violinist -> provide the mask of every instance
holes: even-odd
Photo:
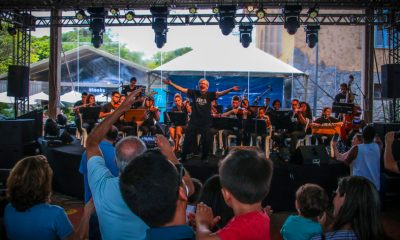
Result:
[[[247,98],[243,98],[241,102],[241,109],[242,107],[243,111],[247,111],[247,115],[246,118],[251,119],[255,116],[255,115],[251,109],[250,110],[249,102]],[[243,131],[243,145],[248,146],[250,145],[251,135],[251,134],[246,131]],[[244,124],[248,124],[250,122],[244,122]],[[244,128],[246,129],[245,125]]]
[[[192,111],[189,100],[187,98],[187,100],[183,102],[182,100],[182,96],[178,93],[176,93],[174,97],[174,101],[175,105],[172,109],[172,112],[182,112],[186,114],[187,115],[191,113]],[[171,125],[170,129],[169,127],[170,137],[174,140],[175,146],[174,150],[177,151],[175,152],[179,151],[179,143],[186,128],[186,126],[177,126]]]
[[[240,98],[237,96],[233,96],[231,102],[231,107],[230,107],[220,116],[225,117],[226,117],[238,119],[246,119],[247,117],[247,110],[245,109],[240,108]],[[231,135],[235,135],[236,137],[236,146],[240,146],[242,142],[243,131],[244,130],[235,128],[232,130],[223,130],[223,145],[225,150],[227,150],[228,144],[228,136]]]
[[[269,130],[269,133],[272,133],[272,125],[269,117],[266,113],[265,108],[261,107],[260,107],[257,114],[256,119],[260,119],[265,120],[266,124],[266,126]],[[264,151],[265,145],[265,134],[261,135],[261,143],[262,141],[261,147]],[[256,143],[256,141],[257,135],[253,136],[253,143]]]
[[[299,101],[298,99],[293,99],[291,103],[292,107],[292,125],[290,131],[287,136],[291,138],[291,144],[290,149],[293,154],[296,149],[296,145],[297,147],[298,140],[304,138],[306,134],[306,128],[307,124],[311,121],[307,118],[306,113],[300,106]]]
[[[79,131],[80,134],[82,134],[80,115],[79,109],[80,107],[84,107],[86,104],[87,96],[88,96],[87,92],[82,92],[81,96],[81,100],[77,101],[74,105],[74,110],[75,120],[74,120],[78,131]]]
[[[142,108],[146,109],[145,119],[141,126],[138,128],[142,131],[143,135],[147,135],[151,134],[152,135],[159,134],[163,134],[163,133],[160,127],[157,122],[159,121],[160,117],[160,112],[158,108],[154,106],[154,98],[152,97],[146,97]]]
[[[99,118],[104,118],[109,115],[112,114],[113,111],[119,107],[120,96],[121,96],[119,92],[117,91],[113,91],[111,96],[111,101],[103,106],[100,112],[100,114]]]

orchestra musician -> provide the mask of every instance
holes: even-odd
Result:
[[[94,119],[82,119],[82,128],[85,128],[88,134],[91,132],[91,131],[95,126],[97,122],[98,118]],[[86,108],[91,107],[96,107],[100,106],[96,103],[95,97],[93,94],[89,94],[87,97],[87,103],[84,107]]]
[[[124,86],[121,92],[123,96],[124,94],[126,97],[130,93],[142,87],[143,89],[143,86],[138,86],[136,85],[137,81],[136,77],[132,77],[130,80],[130,84],[126,86]],[[138,97],[138,99],[136,99],[134,105],[133,103],[134,108],[142,107],[144,99],[144,94],[145,93],[141,92]]]
[[[293,99],[291,103],[293,115],[292,116],[292,126],[290,127],[290,131],[287,135],[291,140],[291,144],[290,149],[293,154],[295,152],[298,141],[300,139],[304,138],[306,134],[305,129],[307,125],[310,120],[307,118],[306,114],[300,106],[299,101],[298,99]]]
[[[260,107],[257,114],[256,119],[261,119],[265,120],[266,124],[266,127],[269,129],[269,133],[273,132],[272,131],[272,125],[269,116],[267,115],[264,107]],[[261,135],[261,147],[264,151],[265,149],[265,134]],[[256,142],[257,135],[254,135],[253,138],[253,144],[257,143]]]
[[[311,124],[310,126],[312,119],[312,114],[311,109],[308,103],[306,102],[301,102],[300,105],[301,112],[304,114],[307,120],[307,123],[305,129],[306,127],[306,134],[311,134]]]
[[[226,117],[238,119],[247,119],[247,115],[250,113],[247,110],[240,107],[240,98],[237,96],[233,96],[231,102],[231,107],[227,108],[227,110],[220,116],[225,117]],[[235,135],[236,137],[236,146],[240,146],[242,142],[243,133],[243,129],[239,129],[235,128],[232,130],[223,130],[223,146],[225,150],[227,150],[228,144],[228,136],[231,135]]]
[[[281,103],[280,100],[276,99],[275,99],[272,104],[273,109],[270,111],[279,111],[281,107]]]
[[[187,99],[184,103],[182,100],[182,96],[178,93],[177,92],[174,96],[174,100],[175,106],[172,108],[172,112],[182,112],[186,114],[187,115],[191,113],[192,111],[189,100]],[[174,141],[175,145],[174,149],[176,152],[179,151],[179,143],[186,128],[186,126],[177,126],[171,125],[170,129],[169,127],[170,136]]]
[[[348,87],[347,83],[341,83],[340,86],[340,92],[336,95],[334,99],[336,103],[337,102],[342,103],[346,103],[347,95],[348,91]]]
[[[338,119],[331,116],[332,110],[330,107],[325,107],[323,109],[321,117],[320,117],[313,121],[312,125],[314,126],[329,125],[334,125],[338,124],[340,125],[342,124]],[[324,134],[325,135],[317,134],[313,134],[312,137],[311,141],[312,145],[315,145],[317,139],[319,143],[322,143],[322,136],[326,136],[327,137],[325,141],[323,142],[325,146],[328,146],[330,143],[334,135],[330,135]]]
[[[246,118],[248,119],[252,119],[256,115],[252,110],[249,105],[249,102],[247,98],[243,98],[241,102],[241,106],[240,106],[243,110],[247,111],[247,114]],[[243,131],[242,140],[243,141],[243,145],[248,146],[250,145],[251,135],[245,131]]]
[[[182,92],[186,94],[191,99],[193,104],[191,117],[185,135],[181,158],[182,163],[186,161],[186,157],[190,150],[190,146],[196,141],[197,133],[201,133],[202,145],[203,146],[202,151],[203,151],[201,159],[206,163],[208,162],[208,155],[210,151],[211,147],[211,140],[212,136],[210,130],[212,122],[211,113],[211,102],[224,95],[232,91],[238,91],[240,87],[236,86],[229,89],[223,91],[213,92],[208,92],[209,86],[209,82],[203,78],[199,80],[198,85],[199,90],[196,90],[184,88],[174,83],[170,80],[162,81],[166,84],[169,85]]]
[[[270,106],[270,99],[269,97],[265,97],[264,102],[264,106],[265,112],[266,114],[273,110]]]
[[[150,96],[146,97],[143,103],[143,107],[142,108],[146,109],[145,118],[145,119],[142,124],[139,128],[142,132],[144,136],[149,134],[153,135],[158,134],[163,134],[163,131],[162,131],[160,126],[159,126],[158,122],[160,118],[160,112],[158,108],[154,106],[154,98]]]
[[[82,92],[81,96],[81,100],[77,101],[74,105],[73,108],[75,117],[74,121],[78,131],[82,135],[82,128],[81,124],[79,108],[82,107],[84,107],[86,104],[86,102],[88,94],[87,92]]]

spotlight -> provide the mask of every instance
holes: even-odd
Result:
[[[136,14],[132,11],[128,11],[125,15],[125,19],[128,21],[132,21],[134,19],[135,15]]]
[[[8,26],[7,28],[7,32],[12,36],[15,36],[17,33],[17,31],[15,27]]]
[[[78,20],[82,20],[86,18],[86,15],[84,10],[81,9],[77,11],[75,15],[75,16]]]
[[[317,17],[319,12],[318,8],[314,7],[310,8],[309,7],[308,13],[307,11],[309,17],[311,18],[315,18]]]
[[[243,47],[245,48],[249,47],[249,46],[252,41],[252,32],[253,26],[251,25],[240,25],[239,27],[240,37],[240,41]]]
[[[235,22],[236,6],[232,5],[228,6],[219,6],[219,26],[223,34],[224,35],[228,35],[231,33],[235,26]]]
[[[265,9],[264,11],[263,7],[261,7],[256,11],[256,15],[258,19],[262,19],[265,18],[266,14]]]
[[[306,33],[306,41],[308,45],[310,48],[314,48],[317,43],[318,43],[318,32],[320,28],[320,26],[318,25],[309,25],[304,28],[304,29]]]
[[[212,12],[215,14],[218,14],[219,12],[219,8],[217,6],[212,8]]]
[[[297,31],[297,30],[300,26],[300,21],[299,23],[300,17],[301,16],[299,16],[302,9],[302,7],[297,5],[286,5],[283,10],[284,23],[284,27],[290,35],[294,35]]]
[[[158,48],[162,48],[166,42],[167,40],[167,34],[168,30],[167,25],[167,18],[169,14],[169,11],[167,7],[152,7],[151,6],[150,11],[152,15],[152,27],[155,33],[155,42]]]
[[[250,4],[246,6],[246,10],[250,13],[254,11],[254,9],[255,9],[253,5]]]
[[[192,14],[196,14],[198,9],[196,8],[198,7],[190,7],[189,9],[189,13]]]
[[[104,8],[89,8],[88,11],[90,14],[90,29],[92,33],[92,37],[91,41],[93,45],[95,48],[99,48],[103,42],[103,34],[105,30],[105,17],[107,13]]]

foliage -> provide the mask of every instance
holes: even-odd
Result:
[[[190,47],[183,47],[185,48],[180,48],[172,51],[164,52],[157,52],[147,64],[147,67],[151,69],[153,69],[161,65],[161,53],[162,55],[162,63],[164,64],[186,53],[191,51],[193,49]]]
[[[156,53],[150,60],[143,60],[144,53],[129,50],[126,46],[126,44],[120,44],[117,42],[113,41],[114,36],[109,28],[103,35],[103,44],[100,49],[114,55],[135,63],[153,69],[161,65],[161,52]],[[62,47],[63,53],[78,47],[78,37],[80,45],[91,45],[91,31],[87,28],[80,28],[79,31],[76,27],[74,30],[62,34]],[[0,74],[7,73],[8,65],[12,64],[13,42],[13,37],[8,34],[6,29],[6,25],[3,25],[3,29],[0,33]],[[33,63],[50,57],[50,36],[45,36],[39,37],[31,36],[31,49],[30,62]],[[182,55],[192,50],[189,46],[171,51],[162,53],[163,63],[166,63],[177,57]]]
[[[0,115],[6,116],[8,118],[13,118],[14,116],[14,111],[13,107],[10,107],[9,104],[4,103],[0,103]]]

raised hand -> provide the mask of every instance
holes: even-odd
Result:
[[[240,87],[239,86],[236,86],[232,87],[232,90],[235,91],[239,91],[240,89]]]
[[[171,85],[172,81],[169,79],[165,79],[164,81],[163,79],[163,83],[167,85]]]
[[[215,217],[213,215],[212,209],[205,204],[201,202],[202,203],[197,204],[196,211],[196,226],[198,227],[201,225],[206,226],[210,229],[214,228],[214,227],[218,222],[221,218],[219,216]]]

